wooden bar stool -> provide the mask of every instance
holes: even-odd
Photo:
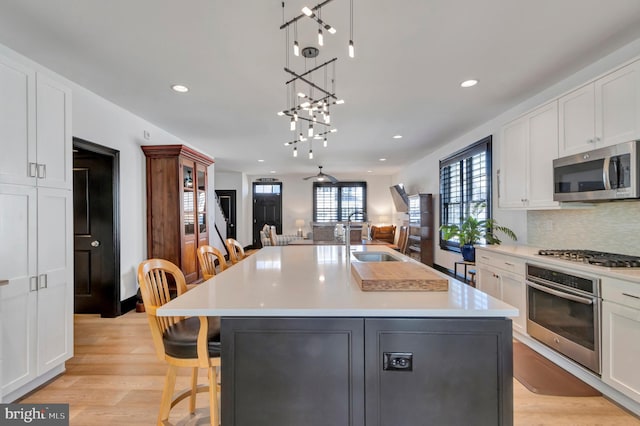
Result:
[[[220,365],[220,321],[218,317],[162,317],[156,315],[156,310],[170,300],[168,275],[172,276],[175,282],[178,296],[187,291],[185,278],[180,269],[171,262],[161,259],[149,259],[139,264],[138,271],[138,279],[156,352],[159,359],[167,362],[169,366],[166,375],[157,422],[158,426],[166,424],[171,409],[185,398],[190,397],[189,409],[191,414],[195,413],[196,394],[200,392],[209,392],[209,399],[211,424],[217,426],[219,422],[218,402],[217,369]],[[191,386],[174,394],[177,371],[179,367],[192,367]],[[198,368],[206,368],[208,372],[208,385],[197,385]]]

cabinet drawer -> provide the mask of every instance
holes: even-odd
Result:
[[[606,277],[602,279],[602,293],[603,299],[617,303],[621,305],[631,307],[636,309],[640,309],[640,283],[637,283]]]
[[[491,266],[502,269],[502,270],[518,274],[525,274],[525,263],[522,259],[511,256],[488,252],[483,250],[478,252],[476,256],[476,263]]]

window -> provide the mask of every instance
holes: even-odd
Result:
[[[259,194],[280,194],[281,192],[281,185],[280,183],[272,184],[260,184],[256,183],[255,185],[254,183],[254,193]]]
[[[491,150],[492,137],[488,136],[446,159],[440,161],[440,225],[451,224],[461,225],[463,218],[470,214],[475,214],[479,220],[491,218]],[[440,245],[442,249],[456,251],[460,251],[456,240],[443,240],[440,232]],[[473,208],[482,203],[486,204],[486,208]]]
[[[365,211],[366,207],[366,182],[341,182],[333,184],[329,183],[314,182],[313,189],[313,218],[314,222],[327,222],[346,221],[351,213],[357,210],[361,211]],[[351,218],[355,221],[363,221],[363,215],[358,215]]]

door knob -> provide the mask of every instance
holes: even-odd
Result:
[[[90,244],[92,247],[96,247],[100,246],[100,242],[97,240],[95,240],[90,243]]]

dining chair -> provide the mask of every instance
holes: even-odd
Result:
[[[174,280],[178,297],[187,291],[186,281],[182,272],[175,264],[163,259],[150,259],[140,263],[138,270],[138,280],[157,356],[168,364],[157,422],[159,426],[167,423],[171,409],[178,403],[188,397],[190,398],[189,409],[190,414],[195,414],[196,393],[208,391],[211,421],[212,425],[219,425],[217,374],[217,369],[220,365],[220,317],[166,317],[157,315],[157,309],[171,300],[169,284],[170,276]],[[192,367],[190,387],[174,394],[178,367]],[[198,385],[198,368],[206,368],[208,372],[208,385]]]
[[[232,264],[236,264],[242,260],[246,257],[244,250],[241,244],[236,240],[232,238],[228,238],[225,243],[228,251],[230,260]]]
[[[397,246],[398,246],[398,251],[403,254],[405,254],[407,249],[408,241],[408,227],[406,226],[400,226],[399,230]]]
[[[222,252],[213,246],[208,245],[204,245],[197,248],[197,255],[200,267],[204,280],[207,280],[216,275],[216,266],[215,261],[217,260],[220,266],[220,272],[224,271],[227,267],[226,260]]]

